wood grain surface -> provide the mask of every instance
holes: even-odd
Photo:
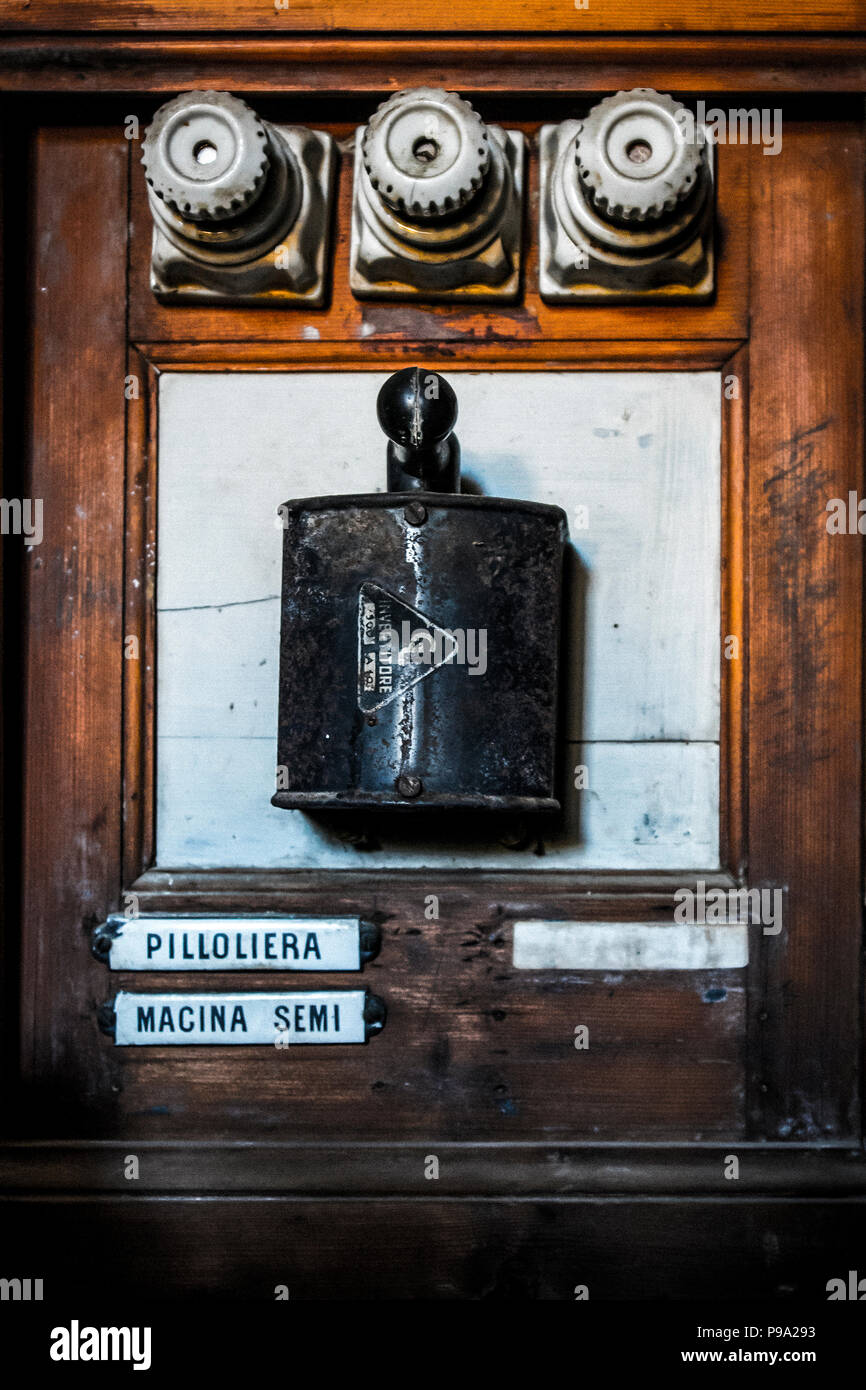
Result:
[[[435,1193],[415,1200],[293,1200],[290,1195],[266,1199],[100,1196],[69,1201],[7,1202],[5,1252],[11,1267],[44,1271],[46,1290],[75,1291],[78,1307],[110,1305],[112,1300],[178,1299],[193,1296],[266,1303],[273,1318],[276,1285],[288,1286],[291,1301],[391,1299],[560,1300],[574,1302],[576,1286],[587,1287],[591,1309],[601,1300],[711,1300],[706,1315],[717,1310],[722,1321],[727,1300],[767,1300],[775,1326],[794,1299],[826,1300],[826,1282],[859,1267],[866,1230],[866,1205],[862,1200],[802,1199],[795,1204],[765,1199],[641,1200],[444,1199]],[[61,1306],[68,1310],[71,1300],[66,1291]]]
[[[791,130],[782,165],[774,171],[760,166],[753,176],[752,309],[749,432],[749,881],[781,889],[786,921],[781,935],[756,938],[753,958],[762,1002],[753,1014],[755,1054],[750,1082],[753,1123],[770,1138],[830,1137],[859,1127],[860,1007],[854,981],[862,978],[862,606],[862,536],[828,534],[826,504],[862,487],[863,275],[863,126],[830,123]]]
[[[383,34],[379,36],[269,33],[259,36],[239,32],[227,38],[215,33],[188,38],[169,33],[91,31],[78,33],[6,32],[0,43],[0,91],[83,94],[137,94],[144,99],[166,97],[191,88],[226,88],[237,92],[337,99],[354,92],[376,100],[389,93],[428,81],[432,71],[464,93],[504,94],[510,103],[531,98],[536,117],[540,103],[555,95],[567,99],[646,84],[665,91],[701,94],[746,93],[861,93],[866,77],[866,36],[855,32],[838,35],[803,32],[682,34],[664,30],[642,33],[636,41],[625,34],[538,35],[485,34],[482,45],[472,37]]]
[[[92,1012],[87,1002],[86,934],[120,890],[121,778],[121,687],[123,663],[125,276],[127,153],[121,141],[85,127],[36,136],[32,154],[33,219],[29,294],[33,336],[29,494],[44,499],[44,540],[28,552],[25,607],[27,715],[24,733],[24,865],[21,1020],[23,1074],[85,1100],[101,1084],[87,1040],[92,1032]]]
[[[317,30],[440,32],[467,31],[560,31],[578,35],[600,31],[855,31],[866,26],[866,11],[861,0],[823,0],[813,8],[793,10],[782,0],[761,0],[757,5],[745,0],[580,0],[560,0],[552,5],[544,0],[455,0],[447,7],[408,8],[398,0],[377,0],[369,5],[357,0],[232,0],[4,0],[0,26],[12,29],[72,31],[85,29],[201,31],[242,30],[271,33]]]

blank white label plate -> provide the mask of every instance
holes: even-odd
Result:
[[[732,969],[745,967],[748,962],[748,937],[746,924],[711,924],[582,922],[523,920],[514,923],[513,962],[515,968],[526,970],[587,970],[620,971]]]

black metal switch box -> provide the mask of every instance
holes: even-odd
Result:
[[[459,493],[459,447],[452,433],[457,413],[456,396],[447,381],[435,372],[411,367],[392,376],[379,393],[378,418],[388,436],[388,492],[292,500],[280,509],[284,526],[277,788],[272,804],[289,809],[416,807],[557,810],[554,778],[563,558],[568,529],[560,507]]]

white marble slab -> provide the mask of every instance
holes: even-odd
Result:
[[[588,745],[582,755],[564,750],[562,758],[591,765],[591,777],[545,856],[467,841],[465,826],[420,845],[409,836],[379,835],[380,849],[352,847],[333,826],[269,807],[275,757],[281,535],[275,507],[292,496],[384,490],[384,439],[375,421],[375,397],[385,373],[164,373],[160,384],[158,577],[158,862],[166,867],[455,864],[474,863],[505,867],[715,867],[718,856],[720,421],[718,375],[711,373],[452,373],[462,410],[458,426],[467,483],[485,493],[560,503],[570,516],[575,578],[569,619],[566,729],[571,742]]]

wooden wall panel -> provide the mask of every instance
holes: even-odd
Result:
[[[125,510],[135,528],[126,537],[128,570],[152,533],[153,478],[137,466],[145,460],[149,423],[139,402],[131,417],[125,482],[123,376],[127,365],[125,299],[131,289],[134,340],[159,349],[145,357],[181,368],[279,366],[309,357],[302,315],[166,313],[149,299],[145,275],[150,233],[139,167],[133,169],[131,279],[126,278],[127,158],[119,113],[128,97],[91,117],[100,94],[136,93],[145,117],[167,95],[194,85],[268,93],[276,113],[333,127],[343,139],[381,93],[435,77],[447,85],[532,102],[501,118],[533,129],[545,112],[535,94],[572,115],[578,94],[647,84],[692,93],[863,91],[864,0],[827,0],[818,9],[792,13],[781,1],[591,0],[587,9],[471,0],[423,18],[430,31],[462,24],[499,30],[484,42],[432,36],[400,39],[325,31],[381,23],[385,31],[417,23],[416,11],[298,0],[282,12],[262,0],[6,0],[0,11],[0,90],[75,95],[37,118],[102,122],[98,129],[47,127],[37,138],[29,183],[32,447],[26,490],[45,499],[46,540],[28,555],[24,761],[23,1037],[26,1106],[5,1123],[29,1134],[120,1136],[142,1148],[143,1186],[135,1196],[121,1173],[119,1149],[87,1142],[4,1185],[4,1259],[47,1280],[49,1293],[270,1300],[280,1281],[294,1298],[572,1298],[575,1283],[589,1283],[592,1298],[824,1298],[827,1279],[858,1267],[866,1239],[861,1152],[857,1138],[862,1005],[862,538],[826,535],[824,504],[863,486],[863,113],[814,101],[787,125],[780,159],[721,150],[722,277],[713,305],[691,310],[563,310],[540,306],[530,256],[527,304],[488,318],[394,305],[372,315],[348,296],[343,234],[322,361],[353,366],[404,360],[426,344],[445,363],[720,366],[752,332],[732,369],[747,370],[750,399],[727,420],[727,453],[735,461],[749,449],[724,503],[731,560],[726,610],[749,639],[747,717],[740,719],[739,682],[731,681],[724,720],[749,792],[743,805],[733,775],[725,793],[731,859],[751,881],[784,892],[785,929],[777,939],[755,928],[747,1065],[741,973],[603,978],[510,971],[510,923],[516,915],[670,916],[672,884],[613,878],[564,884],[554,873],[539,890],[474,878],[377,883],[372,874],[327,879],[328,905],[374,909],[385,927],[385,950],[363,981],[387,998],[393,1013],[384,1034],[367,1047],[303,1057],[274,1050],[122,1053],[95,1030],[95,1005],[140,977],[109,976],[89,955],[88,929],[120,902],[125,767],[128,875],[149,862],[147,745],[136,742],[152,687],[126,679],[129,723],[122,733]],[[144,906],[322,910],[323,881],[275,876],[149,874],[137,882]],[[744,1183],[714,1188],[701,1138],[737,1152],[747,1119],[754,1138],[782,1140],[764,1189],[742,1144]],[[457,1181],[426,1182],[418,1162],[444,1138],[464,1140]],[[649,1142],[640,1158],[620,1141],[601,1153],[596,1141],[678,1138],[691,1148],[679,1156]],[[301,1159],[258,1139],[307,1137],[335,1143]],[[441,893],[442,921],[418,926],[425,893]],[[238,1141],[207,1159],[187,1137]],[[127,619],[150,639],[145,605],[129,603]],[[509,37],[523,27],[562,29],[561,38]],[[341,174],[341,230],[348,228],[349,166]],[[573,1026],[590,1025],[590,1051],[571,1046]],[[185,23],[209,32],[214,42],[179,36]],[[389,1147],[379,1176],[372,1137]]]
[[[468,886],[451,921],[422,935],[407,903],[377,898],[393,937],[383,993],[394,1004],[390,1029],[369,1047],[301,1063],[290,1055],[199,1054],[167,1062],[156,1052],[120,1055],[94,1028],[94,1008],[119,984],[89,957],[86,930],[120,902],[123,510],[130,502],[123,475],[125,339],[126,145],[120,132],[45,129],[33,152],[37,249],[30,288],[35,337],[30,494],[46,498],[46,542],[30,554],[27,596],[26,854],[23,1027],[25,1072],[44,1132],[67,1122],[84,1133],[190,1134],[259,1132],[405,1136],[434,1127],[450,1137],[532,1135],[683,1138],[743,1131],[743,997],[737,978],[644,979],[625,982],[514,978],[483,938],[530,904],[523,884],[505,904],[498,888]],[[754,1134],[793,1139],[848,1138],[856,1128],[860,941],[860,558],[858,538],[826,536],[823,505],[861,481],[862,281],[862,132],[855,123],[790,128],[778,162],[749,151],[723,151],[737,199],[726,204],[732,299],[696,312],[691,331],[705,346],[748,325],[745,158],[758,170],[753,200],[751,400],[747,612],[753,680],[747,748],[750,883],[785,891],[786,927],[779,939],[755,933],[750,1116]],[[219,324],[215,315],[183,310],[177,320],[146,301],[147,214],[136,182],[131,270],[139,328],[181,355],[249,353],[244,338],[255,329],[273,362],[303,316],[260,321],[244,310]],[[382,339],[400,350],[437,337],[448,311],[436,318],[385,321]],[[345,342],[361,341],[359,309],[343,294],[330,312],[336,361]],[[599,1040],[576,1084],[569,1035],[586,1020]],[[653,327],[649,316],[618,327],[629,349]],[[527,352],[547,350],[540,318],[520,340]],[[131,448],[140,452],[147,423],[136,413]],[[575,316],[560,331],[570,343],[583,331]],[[514,345],[505,321],[496,328],[503,353]],[[321,883],[307,905],[323,908]],[[251,906],[250,884],[238,890],[243,905]],[[457,344],[471,338],[454,319]],[[328,884],[335,903],[346,885]],[[727,991],[712,1004],[701,992]]]
[[[24,832],[22,1054],[24,1076],[39,1083],[32,1097],[44,1123],[61,1124],[65,1107],[80,1109],[103,1083],[94,1049],[91,979],[98,979],[98,965],[88,961],[88,929],[118,902],[121,822],[121,683],[123,660],[125,277],[127,146],[121,135],[77,129],[42,131],[36,139],[32,162],[33,211],[29,297],[34,332],[28,495],[44,499],[44,540],[28,552],[25,613],[27,702],[24,737]]]
[[[78,1120],[90,1134],[136,1138],[320,1139],[324,1136],[365,1144],[390,1136],[396,1142],[428,1135],[455,1140],[608,1139],[700,1140],[711,1136],[744,1134],[745,972],[717,970],[627,974],[513,970],[511,921],[517,916],[639,917],[665,914],[653,896],[585,896],[548,884],[519,885],[487,909],[493,877],[409,874],[387,887],[376,873],[319,876],[305,888],[284,877],[271,899],[256,894],[258,875],[215,874],[223,889],[202,895],[206,875],[151,875],[140,885],[140,910],[266,910],[362,914],[382,924],[383,950],[360,974],[318,974],[316,988],[365,988],[385,999],[390,1014],[384,1031],[365,1046],[310,1048],[117,1048],[92,1025],[86,1044],[102,1089]],[[110,973],[100,966],[91,999],[107,999],[117,990],[177,990],[178,975]],[[197,974],[196,990],[273,989],[275,976]],[[440,921],[424,920],[425,894],[439,896]],[[574,1048],[574,1029],[581,1023],[589,1028],[589,1049]],[[200,885],[195,900],[189,894],[190,879]],[[147,879],[163,882],[156,896]],[[296,975],[286,987],[301,987]]]
[[[388,1134],[396,1140],[428,1135],[451,1139],[634,1138],[697,1140],[713,1135],[743,1133],[744,972],[722,970],[620,975],[558,971],[515,971],[511,964],[511,928],[473,922],[450,912],[440,924],[395,917],[386,924],[382,954],[363,971],[362,984],[387,1002],[388,1021],[383,1032],[364,1047],[304,1048],[136,1048],[117,1053],[109,1039],[100,1040],[123,1087],[107,1109],[102,1132],[142,1136],[343,1138],[369,1142]],[[178,977],[115,975],[105,989],[178,989]],[[236,978],[209,974],[195,979],[196,989],[237,989]],[[357,988],[357,976],[319,975],[315,988]],[[242,979],[244,989],[274,989],[273,977],[249,974]],[[589,1029],[589,1049],[574,1048],[578,1024]]]
[[[266,1304],[273,1319],[275,1285],[288,1285],[290,1301],[396,1299],[531,1300],[574,1301],[576,1285],[587,1285],[591,1310],[607,1299],[713,1300],[690,1328],[689,1347],[697,1324],[716,1326],[711,1313],[727,1300],[769,1299],[773,1326],[794,1317],[799,1326],[812,1320],[791,1299],[825,1300],[827,1281],[862,1266],[866,1211],[865,1200],[802,1200],[796,1204],[758,1199],[615,1200],[441,1199],[441,1181],[425,1183],[437,1192],[412,1200],[325,1200],[125,1197],[6,1203],[6,1267],[43,1271],[47,1298],[69,1318],[74,1288],[78,1306],[105,1309],[116,1298],[141,1309],[142,1300],[205,1297]],[[202,1345],[200,1307],[196,1310],[194,1347]],[[829,1337],[819,1344],[819,1365],[832,1347]]]
[[[788,130],[781,159],[759,161],[753,175],[752,310],[749,448],[749,878],[752,885],[781,889],[785,927],[778,937],[755,931],[752,954],[759,998],[753,1014],[752,1116],[759,1133],[788,1139],[823,1138],[856,1131],[862,970],[862,536],[828,534],[826,503],[863,488],[863,126],[830,122]]]

